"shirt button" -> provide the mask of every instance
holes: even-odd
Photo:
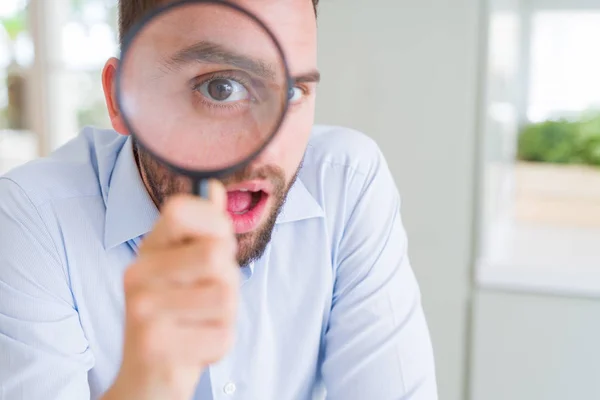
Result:
[[[230,382],[224,386],[223,390],[226,395],[232,395],[236,390],[236,386],[234,383]]]

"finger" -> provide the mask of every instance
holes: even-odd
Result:
[[[153,320],[158,323],[167,322],[183,325],[203,325],[226,326],[234,322],[238,298],[238,289],[229,285],[207,284],[202,284],[191,287],[172,287],[168,289],[158,289],[144,292],[130,298],[129,303],[129,311],[138,321]]]
[[[228,216],[211,202],[191,195],[178,195],[168,199],[161,211],[161,215],[154,228],[144,240],[140,248],[140,253],[150,249],[156,249],[166,248],[205,236],[217,237],[230,239],[234,237],[233,228]]]
[[[218,209],[224,211],[222,212],[227,212],[227,193],[225,188],[220,181],[216,180],[211,180],[209,183],[209,199]]]
[[[187,365],[204,365],[216,362],[226,352],[233,342],[234,338],[234,329],[230,326],[225,327],[212,325],[175,325],[170,321],[150,321],[146,324],[141,325],[135,330],[134,342],[142,347],[144,354],[151,354],[162,355],[165,360],[174,361],[178,366],[179,371]]]
[[[237,280],[240,272],[236,257],[237,242],[220,239],[204,239],[198,242],[192,242],[165,250],[141,255],[133,266],[126,271],[125,278],[126,290],[134,290],[138,287],[154,286],[163,288],[174,285],[193,285],[207,281],[230,280]]]
[[[168,340],[173,344],[169,349],[172,356],[185,365],[194,365],[200,363],[204,365],[213,364],[217,362],[226,355],[234,343],[235,339],[234,329],[230,327],[212,326],[204,326],[200,328],[193,326],[180,327],[176,330],[169,330]]]

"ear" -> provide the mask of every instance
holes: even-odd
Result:
[[[123,135],[129,135],[117,102],[116,87],[116,77],[119,60],[116,58],[110,58],[105,65],[102,72],[102,84],[106,103],[110,119],[114,130]]]

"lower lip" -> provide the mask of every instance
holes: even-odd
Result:
[[[229,213],[233,223],[235,232],[237,234],[241,234],[250,232],[256,229],[259,225],[261,221],[269,196],[263,192],[260,199],[256,205],[252,209],[245,213],[241,214]]]

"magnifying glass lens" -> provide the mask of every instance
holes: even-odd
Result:
[[[168,7],[141,25],[128,43],[121,60],[119,94],[121,112],[131,132],[145,148],[163,161],[180,169],[197,172],[224,170],[243,162],[261,150],[277,131],[286,109],[289,89],[286,65],[280,50],[272,35],[258,21],[235,8],[222,3],[191,1]]]

